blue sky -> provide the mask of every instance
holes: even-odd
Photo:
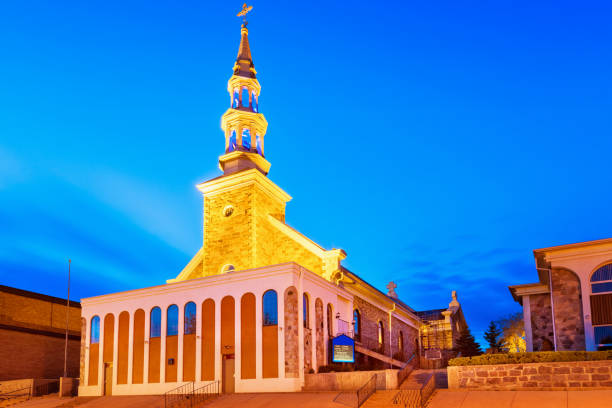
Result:
[[[470,326],[479,339],[489,320],[520,310],[508,292],[507,285],[534,281],[533,248],[612,237],[610,153],[612,149],[612,34],[609,23],[612,9],[608,2],[557,1],[363,2],[255,3],[249,27],[251,47],[262,90],[259,107],[269,122],[265,154],[272,164],[270,178],[295,198],[287,206],[287,222],[325,247],[343,248],[349,254],[344,265],[382,289],[394,279],[399,296],[417,310],[447,306],[452,290],[457,290]],[[161,1],[50,2],[35,1],[0,4],[0,284],[64,297],[67,258],[73,259],[73,296],[79,298],[158,284],[176,276],[202,243],[201,197],[194,184],[219,175],[217,158],[225,147],[219,119],[230,103],[225,87],[239,46],[239,2]]]

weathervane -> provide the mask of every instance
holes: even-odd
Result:
[[[247,13],[251,11],[253,7],[251,6],[247,6],[247,5],[245,2],[242,7],[242,10],[236,15],[239,17],[243,17],[243,21],[246,28],[247,22],[247,18],[246,20]]]

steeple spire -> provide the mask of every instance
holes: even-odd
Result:
[[[264,138],[267,128],[267,122],[259,110],[258,104],[261,87],[256,78],[256,73],[252,59],[248,37],[246,15],[252,8],[245,3],[241,12],[237,15],[245,18],[241,28],[241,39],[237,58],[233,68],[233,73],[228,82],[228,91],[230,95],[231,106],[222,117],[221,126],[225,133],[225,154],[219,158],[219,164],[222,171],[226,175],[247,169],[256,168],[264,174],[268,173],[271,164],[264,158]]]
[[[256,72],[254,68],[254,64],[252,60],[248,38],[248,30],[245,22],[241,28],[241,39],[237,58],[236,62],[234,66],[234,75],[236,75],[248,78],[256,78]]]

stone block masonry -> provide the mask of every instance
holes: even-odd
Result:
[[[491,390],[567,390],[590,389],[612,389],[612,360],[598,361],[564,362],[491,365],[469,366],[458,366],[448,367],[448,374],[449,388],[462,389]]]

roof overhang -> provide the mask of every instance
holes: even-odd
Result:
[[[522,284],[509,286],[509,289],[515,301],[522,305],[523,303],[522,299],[524,295],[525,296],[540,294],[544,294],[549,293],[549,285],[545,284],[538,282],[539,283]]]

